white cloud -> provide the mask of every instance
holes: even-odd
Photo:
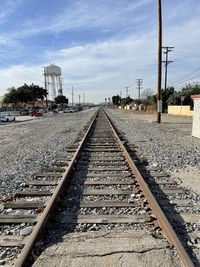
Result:
[[[1,95],[5,94],[7,89],[13,86],[17,88],[25,83],[29,84],[33,83],[42,85],[43,81],[42,72],[42,67],[40,66],[35,66],[17,65],[13,65],[13,66],[2,69],[0,69],[0,95]]]
[[[139,77],[140,78],[152,74],[151,79],[152,81],[150,86],[155,87],[155,80],[152,76],[154,73],[155,61],[154,36],[151,34],[140,37],[136,35],[122,40],[112,40],[104,42],[99,42],[76,47],[63,49],[59,51],[51,52],[47,53],[47,60],[45,64],[50,62],[54,62],[62,68],[65,88],[73,84],[77,90],[84,89],[88,97],[93,95],[94,90],[100,91],[105,90],[107,94],[111,93],[116,94],[125,86],[135,87],[135,79]],[[3,73],[0,72],[0,83],[5,88],[18,85],[28,81],[36,83],[39,79],[34,75],[35,80],[30,78],[30,73],[38,71],[38,77],[41,77],[41,68],[32,66],[28,67],[24,66],[16,66],[8,70],[3,70]],[[95,98],[90,100],[98,102],[103,100],[95,94]],[[148,38],[149,42],[145,43],[146,38]],[[133,88],[132,90],[132,97],[133,95]],[[147,84],[147,78],[145,82]],[[112,95],[108,95],[110,98]],[[12,82],[13,79],[14,85]]]
[[[76,9],[72,8],[68,10],[64,10],[62,14],[58,16],[56,15],[49,24],[39,20],[34,26],[35,21],[30,21],[21,36],[42,33],[47,31],[54,32],[79,27],[100,27],[102,31],[109,31],[109,27],[121,25],[122,29],[124,24],[127,35],[121,35],[121,32],[117,33],[103,41],[99,39],[92,43],[85,40],[77,46],[75,42],[72,47],[68,47],[62,44],[60,50],[52,50],[51,47],[41,55],[43,62],[37,65],[33,65],[23,64],[0,70],[0,79],[1,89],[0,94],[5,93],[5,89],[12,86],[19,86],[24,83],[35,83],[43,86],[42,65],[46,65],[53,62],[62,68],[65,92],[70,96],[70,88],[73,83],[76,96],[84,91],[89,101],[101,102],[106,97],[110,97],[115,94],[119,94],[119,90],[125,92],[124,86],[130,86],[130,93],[132,97],[137,97],[136,84],[135,79],[140,78],[144,79],[144,88],[151,88],[155,93],[157,85],[157,26],[155,17],[147,24],[142,24],[145,19],[145,14],[140,14],[136,13],[130,24],[128,23],[132,18],[121,16],[122,12],[127,13],[129,9],[136,10],[135,1],[129,1],[130,5],[120,10],[119,6],[111,8],[111,1],[108,0],[108,4],[104,8],[101,4],[92,12],[93,5],[89,6],[90,2],[84,1],[85,5],[81,6],[82,1],[76,1]],[[189,9],[185,11],[184,17],[177,9],[165,11],[165,15],[163,19],[168,18],[164,23],[164,31],[163,29],[164,40],[163,45],[167,46],[172,46],[177,44],[177,40],[182,41],[170,55],[170,60],[174,60],[173,64],[169,64],[169,73],[168,80],[169,84],[173,81],[192,71],[199,66],[198,59],[200,55],[199,46],[200,39],[199,34],[200,27],[195,27],[200,23],[194,15],[188,16],[190,12],[189,6],[189,1],[184,1],[184,5],[175,5],[183,11],[184,7]],[[138,30],[130,31],[130,28],[139,22],[143,28],[141,32]],[[143,5],[153,0],[146,1],[138,1],[136,5],[140,4]],[[154,26],[150,32],[148,28],[149,24]],[[0,43],[6,42],[6,38],[2,37]],[[117,21],[119,17],[123,17],[121,21]],[[195,9],[200,11],[200,5]],[[188,20],[183,19],[187,14]],[[110,10],[110,16],[101,14],[108,14]],[[118,3],[123,3],[123,1],[118,1]],[[177,18],[176,24],[173,22]],[[14,38],[20,34],[18,32]],[[184,53],[189,53],[185,57]],[[41,27],[37,28],[40,23]]]
[[[98,6],[95,1],[79,1],[71,2],[71,5],[64,6],[61,13],[57,13],[54,15],[44,16],[40,16],[36,18],[27,20],[20,26],[20,30],[13,32],[8,35],[9,38],[18,38],[20,39],[31,36],[50,33],[54,33],[57,34],[69,30],[81,29],[86,28],[100,28],[104,31],[106,27],[110,28],[115,27],[125,24],[127,25],[127,12],[132,12],[152,1],[153,0],[141,0],[138,2],[133,2],[125,1],[125,5],[122,1],[117,1],[113,3],[113,0],[106,2],[106,6],[103,2],[98,2]],[[135,16],[129,17],[129,22],[140,23],[146,19],[146,15],[141,16],[141,14],[135,14]]]

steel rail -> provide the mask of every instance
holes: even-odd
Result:
[[[33,230],[33,231],[24,246],[15,264],[14,263],[14,267],[22,267],[25,265],[26,261],[32,250],[42,230],[56,202],[62,190],[65,183],[69,177],[79,154],[81,150],[89,132],[96,118],[99,111],[98,109],[93,116],[92,120],[84,136],[79,144],[79,145],[66,170],[63,175],[52,196],[48,202],[42,214],[37,216],[39,217],[39,218]]]
[[[113,130],[113,132],[118,144],[122,151],[124,156],[128,163],[130,168],[132,171],[134,175],[136,180],[140,186],[141,189],[144,195],[147,199],[149,203],[151,209],[158,222],[158,223],[169,242],[174,246],[182,261],[185,267],[195,267],[187,252],[183,246],[176,233],[169,222],[159,205],[149,188],[130,156],[117,134],[115,128],[112,123],[106,112],[104,111],[110,125]]]

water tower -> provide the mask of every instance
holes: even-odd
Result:
[[[45,67],[44,68],[44,74],[45,84],[45,88],[48,92],[48,99],[50,100],[54,100],[58,95],[62,95],[63,94],[62,89],[61,73],[61,69],[60,67],[55,65],[56,64],[51,64]]]

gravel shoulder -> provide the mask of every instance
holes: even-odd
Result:
[[[161,124],[156,124],[156,114],[149,114],[123,110],[109,110],[108,112],[118,129],[125,133],[125,137],[129,140],[129,142],[137,146],[139,155],[141,157],[147,157],[150,167],[158,167],[169,172],[186,188],[190,187],[193,190],[198,193],[200,192],[200,139],[191,136],[192,128],[192,117],[184,117],[162,114]]]
[[[8,192],[13,194],[27,180],[30,175],[44,167],[50,166],[57,156],[61,154],[66,146],[68,146],[74,142],[78,133],[82,130],[84,125],[90,120],[96,109],[90,109],[77,113],[61,114],[57,114],[53,116],[41,118],[32,118],[27,121],[27,118],[22,116],[17,118],[15,123],[4,123],[0,125],[1,136],[0,139],[0,146],[1,150],[0,157],[0,196]]]
[[[180,171],[172,172],[171,174],[175,179],[178,182],[176,183],[181,183],[183,187],[190,189],[200,195],[200,167],[196,166],[198,167],[188,167],[184,169],[178,170]]]

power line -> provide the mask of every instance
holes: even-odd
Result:
[[[187,57],[191,58],[191,55],[197,57],[199,57],[199,54],[196,53],[195,55],[193,52],[189,51],[188,52],[184,51],[176,51],[176,52],[175,56],[179,56],[183,57],[184,55],[184,58]]]
[[[176,47],[180,45],[180,43],[181,45],[183,41],[188,39],[195,31],[200,29],[200,24],[198,24],[194,26],[186,32],[183,32],[179,34],[175,40],[171,40],[171,42],[175,43],[175,45]]]
[[[185,37],[180,39],[180,41],[175,44],[176,47],[182,44],[183,42],[183,41],[187,40],[192,36],[195,31],[200,29],[200,24],[195,26],[199,26],[194,28],[196,29],[193,28],[191,31],[187,31],[187,33]]]
[[[200,67],[199,67],[190,73],[177,80],[174,82],[172,83],[175,84],[180,83],[180,81],[184,80],[186,78],[191,75],[200,70]]]
[[[200,74],[197,75],[189,79],[187,79],[183,81],[176,84],[176,86],[180,84],[182,84],[192,80],[198,77],[200,77]]]

